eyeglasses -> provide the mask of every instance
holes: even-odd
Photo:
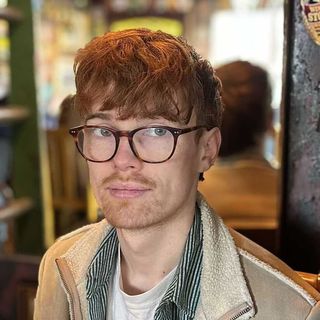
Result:
[[[69,132],[74,138],[77,148],[81,154],[86,160],[94,162],[105,162],[111,160],[115,155],[119,147],[120,137],[127,137],[131,150],[138,159],[148,163],[161,163],[170,159],[175,151],[178,138],[180,135],[203,128],[208,128],[204,126],[196,126],[188,128],[176,128],[164,126],[141,127],[130,131],[124,131],[116,130],[104,126],[86,125],[70,128]]]

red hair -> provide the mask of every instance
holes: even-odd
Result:
[[[74,63],[74,67],[76,87],[75,104],[84,117],[90,112],[93,105],[99,104],[101,110],[117,109],[119,119],[138,118],[152,118],[161,117],[173,121],[188,123],[194,109],[197,119],[197,123],[211,127],[220,126],[221,120],[222,106],[220,94],[220,81],[215,75],[210,63],[198,55],[190,45],[180,38],[158,31],[151,31],[147,29],[130,29],[117,32],[109,32],[93,39],[83,48],[78,51]]]

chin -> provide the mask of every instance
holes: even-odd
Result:
[[[154,226],[160,224],[164,217],[162,217],[164,211],[155,210],[155,207],[146,203],[135,204],[130,201],[121,201],[121,203],[117,203],[113,202],[112,205],[108,205],[103,209],[105,217],[109,224],[116,228],[121,229],[136,230],[143,229]]]
[[[149,228],[157,225],[161,223],[161,222],[154,219],[149,219],[140,215],[139,217],[134,217],[132,213],[127,214],[123,213],[117,215],[117,216],[106,213],[105,217],[109,224],[116,228],[117,229],[136,230],[140,230]]]

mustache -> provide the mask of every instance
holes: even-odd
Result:
[[[156,187],[156,183],[151,179],[145,177],[140,174],[132,174],[129,176],[125,176],[121,175],[118,173],[113,173],[113,174],[109,176],[102,180],[102,184],[104,185],[106,184],[107,185],[115,182],[119,183],[124,183],[131,182],[138,183],[149,188],[154,188]]]

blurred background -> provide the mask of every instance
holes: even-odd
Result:
[[[136,27],[144,27],[183,36],[205,58],[216,68],[236,60],[247,61],[267,71],[272,94],[270,101],[272,115],[268,129],[263,136],[262,157],[275,172],[276,189],[272,194],[274,206],[272,218],[265,223],[252,224],[247,216],[243,215],[240,222],[226,219],[227,223],[283,258],[294,268],[319,273],[319,254],[314,253],[319,236],[318,228],[320,224],[318,197],[320,186],[318,134],[319,99],[316,92],[320,89],[319,68],[319,47],[313,41],[304,27],[300,1],[267,0],[44,0],[0,0],[0,257],[1,279],[7,279],[1,287],[16,288],[22,272],[28,280],[19,287],[18,300],[12,298],[9,304],[0,291],[0,319],[25,318],[31,311],[38,264],[42,254],[59,236],[78,227],[102,219],[88,185],[86,164],[77,152],[68,131],[69,127],[79,124],[80,120],[70,112],[68,96],[75,92],[73,69],[73,60],[77,49],[84,46],[91,38],[104,32]],[[255,193],[251,191],[250,196],[239,201],[248,206]],[[306,244],[312,253],[303,258],[306,249]],[[303,158],[307,149],[308,159]]]
[[[280,110],[282,75],[284,7],[282,1],[194,1],[190,0],[170,1],[127,1],[123,0],[107,1],[70,0],[70,1],[37,0],[29,3],[32,24],[29,31],[16,37],[29,36],[28,45],[33,47],[33,74],[28,76],[34,84],[33,92],[38,128],[38,137],[34,137],[34,141],[39,140],[40,163],[38,168],[41,169],[40,182],[43,215],[42,220],[42,229],[45,247],[53,243],[56,237],[96,217],[94,201],[86,187],[86,168],[77,154],[70,137],[66,133],[68,128],[77,124],[77,117],[62,114],[64,110],[68,110],[67,102],[61,103],[69,95],[75,93],[73,69],[73,61],[75,52],[93,37],[109,30],[117,30],[135,27],[145,27],[184,36],[196,49],[216,67],[235,60],[246,60],[265,68],[269,74],[272,88],[273,128],[265,138],[264,155],[273,166],[280,167],[279,139],[280,125]],[[8,99],[14,95],[10,87],[10,67],[17,68],[10,56],[10,27],[7,21],[1,20],[1,65],[0,93],[3,99]],[[7,159],[2,166],[4,171],[2,181],[8,181],[15,172],[11,162]],[[21,59],[20,64],[30,63],[30,58],[22,52],[28,48],[17,44]],[[15,21],[12,25],[11,32],[15,32],[19,25],[24,23],[26,13],[17,11],[21,14],[21,21]],[[23,247],[37,247],[41,242],[36,241],[28,244],[24,243]],[[15,129],[8,126],[6,136]],[[19,79],[23,76],[18,69]],[[24,162],[26,157],[22,157],[19,161]],[[12,86],[17,85],[13,78]],[[13,157],[10,150],[8,158]]]

